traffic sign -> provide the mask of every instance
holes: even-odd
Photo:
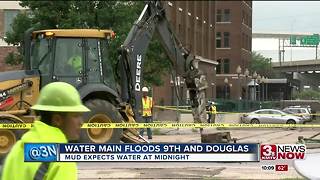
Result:
[[[301,45],[319,45],[319,34],[314,34],[310,36],[305,36],[301,37],[300,42]]]
[[[290,38],[290,44],[292,45],[296,45],[297,38],[296,37],[296,36],[291,35]]]

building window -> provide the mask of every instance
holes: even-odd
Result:
[[[225,9],[224,12],[224,16],[223,21],[226,22],[230,22],[230,18],[231,20],[230,15],[230,9]]]
[[[216,67],[216,74],[221,74],[221,59],[219,59],[217,60],[218,64]]]
[[[245,11],[243,9],[242,14],[242,22],[244,25],[245,19]]]
[[[197,53],[200,54],[201,54],[202,47],[200,46],[202,45],[201,42],[202,42],[201,39],[201,32],[199,31],[197,31],[196,36],[197,40],[196,38],[196,45]]]
[[[178,32],[179,40],[180,38],[183,42],[184,39],[182,38],[184,38],[182,34],[181,28],[181,24],[178,24]]]
[[[242,33],[242,48],[246,49],[245,48],[245,35],[246,34]]]
[[[226,74],[230,73],[230,62],[228,58],[227,58],[222,59],[224,60],[220,59],[217,60],[218,64],[216,67],[216,74]]]
[[[247,46],[246,49],[249,50],[249,38],[247,34],[246,36],[246,40],[247,44],[246,42]]]
[[[230,37],[230,33],[228,32],[224,32],[224,47],[226,48],[230,47],[230,42],[229,41]]]
[[[219,9],[217,11],[216,18],[216,22],[231,22],[231,20],[230,9],[224,9],[223,14],[222,11],[223,10]]]
[[[11,24],[13,23],[14,19],[17,15],[19,12],[19,10],[4,10],[4,33],[8,32],[12,30]]]
[[[221,48],[221,32],[217,32],[216,35],[216,48]]]
[[[230,68],[229,59],[224,59],[223,62],[223,66],[224,74],[228,74],[230,71],[229,72]]]
[[[246,19],[245,23],[248,27],[249,23],[249,16],[246,12]]]
[[[217,10],[216,21],[218,22],[222,22],[222,14],[221,9],[219,9]]]

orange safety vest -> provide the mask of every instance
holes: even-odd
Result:
[[[147,96],[146,99],[144,96],[142,99],[143,111],[143,115],[141,116],[152,116],[152,112],[151,110],[153,105],[152,98]]]

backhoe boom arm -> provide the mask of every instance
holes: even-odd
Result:
[[[189,91],[192,109],[195,122],[205,122],[206,117],[205,106],[205,90],[207,87],[207,82],[202,72],[198,69],[198,65],[194,55],[184,48],[172,30],[165,15],[165,11],[160,1],[148,1],[145,6],[141,14],[131,29],[125,41],[119,51],[119,59],[118,68],[121,81],[120,83],[121,87],[121,97],[123,102],[126,102],[132,105],[135,117],[138,122],[141,122],[140,112],[141,108],[141,94],[143,75],[143,63],[148,46],[154,34],[156,32],[171,62],[176,76],[181,76],[185,78],[186,85]]]

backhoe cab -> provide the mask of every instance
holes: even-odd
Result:
[[[108,55],[109,45],[109,41],[113,39],[116,34],[110,30],[84,29],[55,29],[51,30],[33,31],[31,39],[29,57],[31,58],[26,58],[27,69],[34,70],[38,70],[40,75],[40,85],[41,87],[53,81],[61,81],[66,82],[74,86],[78,89],[85,104],[91,109],[91,113],[86,113],[85,118],[85,122],[96,123],[101,123],[122,122],[123,119],[116,108],[119,104],[118,93],[116,89],[116,83],[111,61]],[[94,142],[99,143],[114,142],[119,142],[122,134],[122,129],[88,129],[83,132],[81,137],[83,142]]]
[[[108,44],[115,32],[108,30],[82,29],[66,29],[60,30],[55,29],[53,30],[46,30],[36,31],[32,33],[32,39],[30,45],[30,56],[26,58],[26,68],[32,70],[39,70],[41,81],[41,87],[53,81],[64,81],[73,85],[78,88],[87,84],[101,83],[114,90],[115,90],[115,79],[114,77],[110,59],[108,57]]]
[[[128,104],[121,104],[120,100],[116,87],[116,83],[114,74],[110,59],[108,56],[109,42],[114,36],[114,32],[110,30],[84,29],[55,29],[36,31],[27,33],[24,45],[25,70],[21,71],[7,72],[0,73],[0,123],[21,123],[26,122],[30,123],[34,121],[36,117],[31,114],[30,107],[35,103],[41,88],[47,84],[56,81],[62,81],[70,84],[77,88],[85,105],[92,111],[84,114],[84,121],[90,123],[120,123],[126,121],[134,122],[133,118],[126,113],[131,110]],[[108,143],[118,143],[121,139],[125,142],[141,142],[137,130],[131,129],[112,129],[90,128],[92,129],[82,129],[80,142]],[[0,154],[5,155],[24,132],[20,130],[8,130],[2,129],[0,132]]]

